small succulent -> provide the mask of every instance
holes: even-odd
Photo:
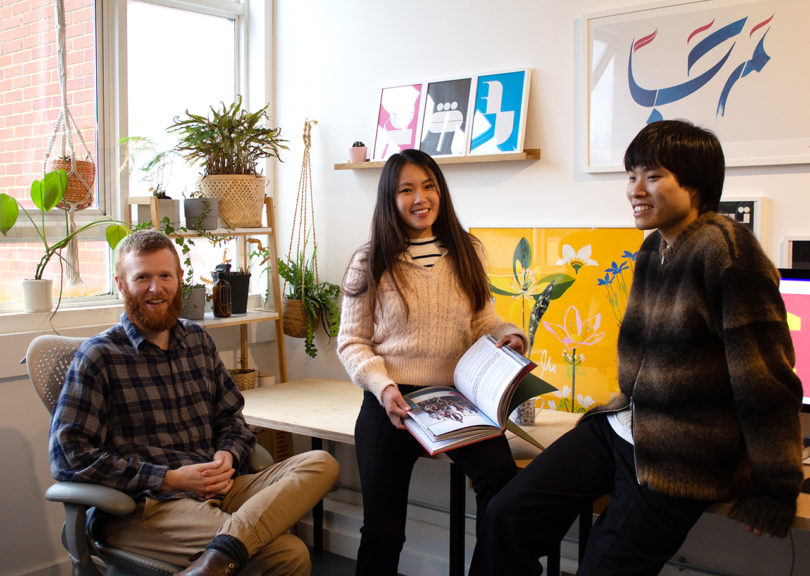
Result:
[[[365,144],[361,141],[357,140],[359,141],[355,141],[352,145],[352,147],[365,147]]]

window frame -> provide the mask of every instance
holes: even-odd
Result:
[[[124,211],[128,208],[128,173],[120,170],[122,151],[118,141],[127,135],[127,0],[95,0],[95,27],[97,131],[96,155],[98,208],[87,209],[74,214],[77,226],[107,215],[119,220],[126,220]],[[235,93],[245,94],[245,104],[249,103],[251,94],[262,100],[271,94],[268,81],[249,82],[248,70],[259,65],[263,73],[256,76],[271,78],[272,55],[267,47],[266,39],[271,35],[273,1],[255,0],[138,0],[147,3],[233,19],[235,23]],[[122,306],[113,277],[113,253],[108,254],[111,292],[91,297],[75,297],[61,302],[59,307],[65,311]],[[21,313],[21,302],[0,303],[0,315],[9,329],[0,329],[0,333],[18,332],[42,326],[43,314]],[[39,242],[29,222],[20,220],[4,240],[12,242]],[[45,229],[49,239],[63,234],[64,214],[47,214]],[[104,240],[104,228],[95,228],[81,235],[83,241]],[[88,324],[81,321],[82,314],[66,314],[67,327]],[[258,21],[249,21],[252,14],[259,16]],[[35,209],[31,215],[40,213]]]

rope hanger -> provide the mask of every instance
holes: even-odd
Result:
[[[57,38],[57,64],[61,101],[61,107],[48,142],[43,163],[43,173],[47,171],[47,166],[57,135],[61,135],[61,151],[60,158],[70,156],[70,168],[67,172],[69,179],[79,183],[85,192],[83,197],[68,199],[67,195],[60,204],[67,212],[69,223],[69,233],[76,229],[74,217],[75,211],[83,209],[92,203],[93,185],[92,181],[88,183],[76,166],[76,158],[72,130],[76,132],[84,151],[86,161],[93,162],[92,156],[67,105],[66,58],[66,36],[63,0],[54,0]],[[67,277],[69,286],[81,283],[78,264],[78,246],[75,236],[68,245],[67,264]]]
[[[317,124],[317,120],[306,119],[304,125],[303,135],[304,147],[303,157],[296,200],[295,209],[287,256],[287,262],[292,262],[293,239],[296,238],[296,254],[301,254],[301,250],[305,249],[309,240],[307,236],[310,230],[312,234],[313,252],[314,281],[318,285],[317,243],[315,229],[314,207],[312,197],[312,186],[310,157],[311,139],[311,128],[313,124]],[[305,282],[306,257],[304,253],[301,268],[301,284],[303,289]],[[286,280],[285,280],[282,293],[286,292]]]

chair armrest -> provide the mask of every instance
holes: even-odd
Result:
[[[45,494],[47,500],[65,503],[93,506],[106,512],[119,516],[128,514],[135,509],[135,501],[125,493],[109,487],[96,484],[73,482],[57,482],[49,487]]]
[[[260,472],[271,466],[275,462],[270,452],[257,442],[254,447],[254,449],[249,458],[248,465],[253,472]]]

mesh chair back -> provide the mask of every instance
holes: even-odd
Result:
[[[78,348],[87,339],[54,335],[39,335],[30,343],[26,357],[26,362],[29,376],[43,403],[51,414],[56,403],[68,369]]]

